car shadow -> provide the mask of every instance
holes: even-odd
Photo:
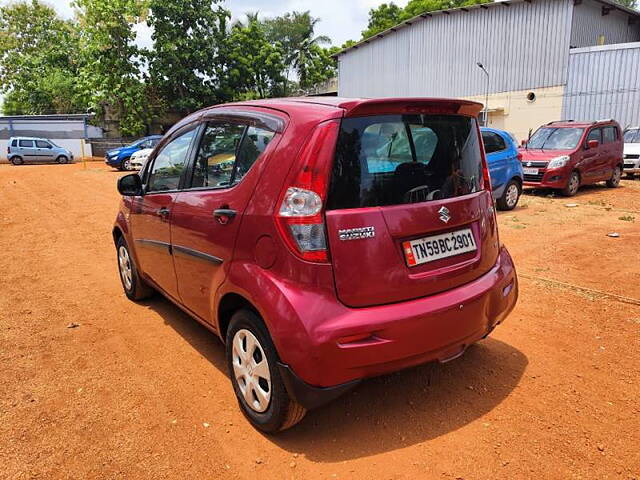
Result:
[[[277,435],[264,435],[267,440],[292,453],[303,454],[312,461],[335,462],[368,456],[409,446],[447,434],[483,417],[503,401],[517,386],[528,364],[528,359],[523,353],[512,346],[496,339],[488,338],[470,347],[463,356],[446,364],[431,363],[392,374],[366,380],[355,389],[327,405],[309,412],[299,425]],[[158,296],[144,303],[163,317],[165,322],[170,326],[215,367],[227,375],[224,347],[216,336],[165,299]]]
[[[571,197],[565,197],[557,190],[552,189],[534,188],[525,188],[522,193],[523,195],[541,197],[554,198],[558,198],[570,201],[570,200],[602,191],[611,190],[603,183],[596,184],[592,184],[581,186],[576,194]],[[622,184],[618,188],[625,188]]]

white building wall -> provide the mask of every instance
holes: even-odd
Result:
[[[636,125],[640,124],[640,42],[623,44],[572,49],[569,61],[568,79],[563,108],[563,117],[568,119],[583,120],[593,120],[605,118],[614,118],[624,127],[631,124]]]

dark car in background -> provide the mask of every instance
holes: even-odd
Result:
[[[482,127],[481,132],[491,179],[492,194],[497,206],[501,210],[511,210],[515,208],[521,195],[523,182],[523,171],[517,144],[515,138],[508,132],[492,128]]]
[[[158,135],[144,137],[139,139],[129,145],[107,151],[105,157],[105,163],[108,165],[121,170],[132,170],[131,161],[132,154],[143,149],[149,149],[155,147],[163,136]]]
[[[571,196],[576,194],[580,186],[605,181],[608,187],[613,188],[619,186],[623,168],[623,144],[621,128],[616,121],[610,119],[591,122],[561,121],[551,122],[539,128],[524,145],[521,149],[525,186],[556,189],[566,196]]]

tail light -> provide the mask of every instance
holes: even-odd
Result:
[[[332,165],[339,128],[339,120],[330,120],[317,126],[302,150],[298,162],[294,168],[295,173],[291,182],[286,185],[280,197],[279,209],[276,215],[276,222],[283,238],[289,247],[298,257],[311,262],[323,263],[328,261],[327,243],[323,213],[327,194],[330,170]]]

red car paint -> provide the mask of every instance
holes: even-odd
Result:
[[[524,185],[542,188],[563,189],[567,186],[570,174],[574,171],[578,171],[580,178],[580,186],[608,180],[612,177],[612,173],[616,167],[623,168],[623,144],[622,131],[618,123],[612,120],[604,120],[596,122],[576,122],[570,121],[552,122],[539,128],[581,128],[585,130],[575,148],[556,150],[546,150],[527,146],[520,148],[521,160],[524,168],[538,168],[538,175],[524,174]],[[617,132],[614,140],[608,141],[602,137],[597,146],[590,148],[587,143],[590,133],[605,127],[614,128]],[[568,156],[569,160],[564,166],[557,168],[548,168],[548,164],[552,159],[561,156]]]
[[[114,228],[114,239],[123,236],[132,248],[134,260],[143,278],[224,340],[228,319],[234,308],[250,305],[264,320],[281,360],[303,381],[312,386],[328,387],[434,360],[445,361],[462,354],[467,347],[488,334],[515,307],[518,291],[516,272],[507,250],[500,244],[483,151],[481,146],[483,188],[473,193],[444,200],[389,206],[323,210],[318,215],[301,220],[279,217],[278,212],[289,187],[319,188],[319,195],[325,204],[338,127],[345,119],[375,115],[438,114],[477,117],[482,105],[462,100],[426,99],[393,99],[373,100],[326,98],[320,99],[276,99],[224,105],[194,113],[172,128],[151,155],[147,167],[152,164],[154,155],[184,126],[222,117],[252,122],[253,116],[264,115],[277,119],[282,126],[241,182],[229,188],[185,190],[123,198]],[[404,261],[402,242],[456,229],[470,227],[478,250],[409,268]],[[301,253],[288,233],[289,225],[298,222],[324,224],[327,250]],[[347,242],[339,239],[339,230],[375,226],[376,236]],[[445,206],[451,211],[449,224],[438,219],[438,210]],[[235,217],[213,217],[213,210],[233,209]],[[200,261],[195,252],[219,259],[219,264]],[[476,125],[477,144],[483,145]]]

